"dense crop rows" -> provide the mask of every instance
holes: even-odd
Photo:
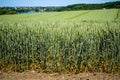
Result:
[[[108,19],[103,20],[103,22],[98,22],[96,17],[94,20],[91,18],[93,21],[87,20],[87,19],[82,21],[75,12],[70,12],[76,14],[72,16],[68,15],[70,17],[63,21],[58,19],[54,21],[52,20],[56,17],[53,17],[53,19],[45,18],[45,22],[44,20],[39,20],[39,18],[44,18],[42,17],[48,16],[48,14],[44,14],[28,15],[21,15],[7,16],[9,15],[4,16],[0,16],[0,22],[1,20],[0,27],[0,70],[7,71],[16,71],[20,72],[33,69],[39,72],[39,71],[56,72],[73,72],[77,73],[85,71],[89,71],[94,72],[92,71],[101,72],[116,72],[120,73],[120,31],[119,14],[120,14],[118,10],[114,10],[113,14],[114,18]],[[51,17],[54,15],[62,14],[64,18],[64,14],[68,14],[67,12],[59,13],[49,13]],[[87,12],[83,12],[82,11],[81,16],[86,16],[82,14],[85,13],[87,17],[88,15],[89,14],[93,15],[92,14]],[[115,19],[115,15],[119,16]],[[9,18],[11,17],[16,17],[13,19]],[[76,20],[73,19],[76,15]],[[112,11],[113,10],[108,10],[108,12]],[[106,15],[103,10],[104,15],[108,16]],[[19,17],[23,17],[20,20]],[[35,18],[33,17],[38,16]],[[94,21],[95,19],[97,22]],[[80,22],[77,21],[80,20]],[[100,20],[102,19],[101,17]]]

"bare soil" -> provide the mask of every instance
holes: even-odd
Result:
[[[83,73],[75,74],[69,73],[71,74],[66,74],[52,73],[38,73],[34,71],[28,71],[30,72],[15,73],[16,72],[12,73],[6,73],[0,72],[0,80],[120,80],[120,75],[119,74],[115,74],[101,73]]]

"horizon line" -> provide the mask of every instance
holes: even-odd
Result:
[[[37,6],[39,5],[35,6],[0,6],[1,7],[65,7],[71,5],[77,5],[75,4],[68,4],[70,5],[60,6]],[[76,3],[79,4],[103,4],[113,2],[120,2],[120,1],[111,1],[107,2],[97,3]]]

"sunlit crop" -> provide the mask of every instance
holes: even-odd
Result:
[[[31,70],[33,69],[39,72],[41,71],[52,72],[73,72],[77,73],[86,71],[86,72],[90,71],[91,72],[102,72],[119,73],[120,71],[120,10],[116,9],[112,9],[108,10],[97,10],[75,11],[66,12],[44,13],[39,14],[23,15],[8,15],[0,16],[0,70],[9,72],[14,71],[23,72],[21,71]]]

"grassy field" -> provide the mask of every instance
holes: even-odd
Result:
[[[38,72],[58,72],[62,73],[67,72],[72,72],[76,73],[83,72],[99,72],[116,73],[120,73],[120,9],[107,9],[105,10],[90,10],[76,11],[47,13],[33,14],[25,15],[27,14],[21,15],[23,14],[15,15],[4,15],[0,16],[0,70],[8,72],[13,72],[11,71],[20,72],[31,70],[35,70]]]

